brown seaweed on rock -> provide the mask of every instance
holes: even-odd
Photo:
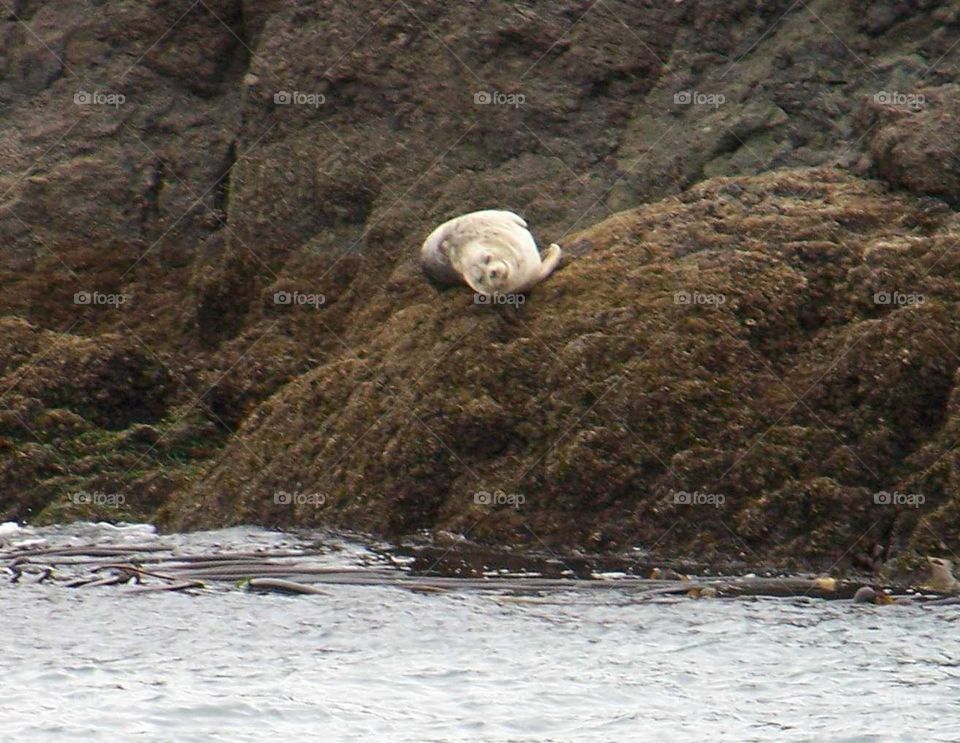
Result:
[[[940,1],[800,4],[756,1],[475,3],[206,0],[113,1],[91,13],[84,3],[14,3],[0,41],[0,520],[160,519],[169,527],[249,522],[283,525],[328,523],[389,534],[446,530],[493,544],[619,549],[751,563],[848,564],[873,569],[892,555],[960,550],[956,464],[956,215],[960,192],[957,163],[960,8]],[[541,242],[561,242],[568,262],[516,312],[475,305],[466,291],[436,292],[421,281],[412,256],[430,228],[459,213],[494,206],[522,212]],[[81,292],[124,295],[123,307],[76,302]],[[294,292],[322,294],[324,301],[305,308],[276,301]],[[77,95],[124,95],[122,106],[80,105]],[[277,97],[295,90],[325,104],[285,105]],[[524,103],[493,106],[489,94]]]
[[[932,225],[922,199],[886,194],[880,185],[827,168],[785,171],[752,177],[711,179],[676,197],[613,216],[569,240],[594,246],[534,291],[518,310],[477,305],[468,291],[435,292],[404,265],[394,278],[410,298],[365,343],[298,377],[257,409],[204,478],[165,509],[167,522],[180,528],[255,521],[276,524],[335,524],[390,534],[445,528],[480,540],[597,548],[645,547],[663,553],[830,565],[859,553],[888,555],[921,538],[935,510],[949,508],[955,491],[927,471],[952,471],[950,401],[960,344],[952,213],[945,209]],[[276,492],[323,493],[311,503],[277,503]],[[922,494],[919,507],[902,495]]]

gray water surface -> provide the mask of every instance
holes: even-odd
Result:
[[[0,573],[2,693],[0,697],[0,739],[18,741],[289,741],[308,734],[318,741],[960,741],[960,607],[868,606],[813,600],[680,600],[670,603],[635,603],[619,592],[553,594],[527,603],[477,591],[425,596],[393,587],[325,586],[323,596],[252,595],[227,584],[189,594],[124,595],[122,586],[72,589],[59,585],[12,584]],[[38,539],[48,544],[158,540],[186,552],[302,545],[304,537],[247,528],[158,537],[147,528],[83,524],[25,531],[6,540]],[[341,540],[323,560],[334,566],[371,564],[376,558],[361,545]]]

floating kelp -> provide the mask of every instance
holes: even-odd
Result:
[[[323,550],[266,550],[254,552],[213,552],[209,554],[178,554],[173,548],[154,545],[106,546],[93,545],[0,552],[0,560],[10,574],[10,583],[43,581],[68,588],[93,588],[126,585],[128,594],[168,591],[190,591],[237,584],[253,592],[275,592],[297,595],[330,595],[318,586],[367,586],[390,587],[425,593],[444,593],[454,591],[476,591],[544,596],[557,593],[611,591],[628,594],[630,600],[660,600],[671,597],[712,598],[756,597],[842,599],[865,603],[901,603],[906,599],[949,605],[957,601],[938,592],[917,593],[908,586],[889,586],[881,590],[859,580],[824,577],[759,577],[755,576],[687,577],[673,571],[655,570],[648,579],[620,572],[616,577],[601,575],[590,577],[545,577],[519,574],[493,577],[450,577],[392,567],[335,566],[320,563]]]

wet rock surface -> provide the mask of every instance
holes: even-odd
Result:
[[[659,555],[875,568],[896,555],[960,548],[955,510],[956,228],[958,14],[949,2],[873,3],[867,11],[836,3],[683,2],[444,5],[220,0],[206,3],[13,4],[0,23],[0,517],[37,520],[158,516],[166,526],[326,523],[389,534],[445,530],[489,542],[613,551],[639,546]],[[561,242],[567,264],[518,309],[477,306],[466,291],[437,292],[423,283],[412,258],[431,226],[457,213],[491,205],[523,212],[541,243]]]

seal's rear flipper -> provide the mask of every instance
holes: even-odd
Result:
[[[542,281],[554,271],[560,262],[562,255],[562,250],[558,244],[554,243],[549,246],[541,258],[542,262],[538,282]]]

